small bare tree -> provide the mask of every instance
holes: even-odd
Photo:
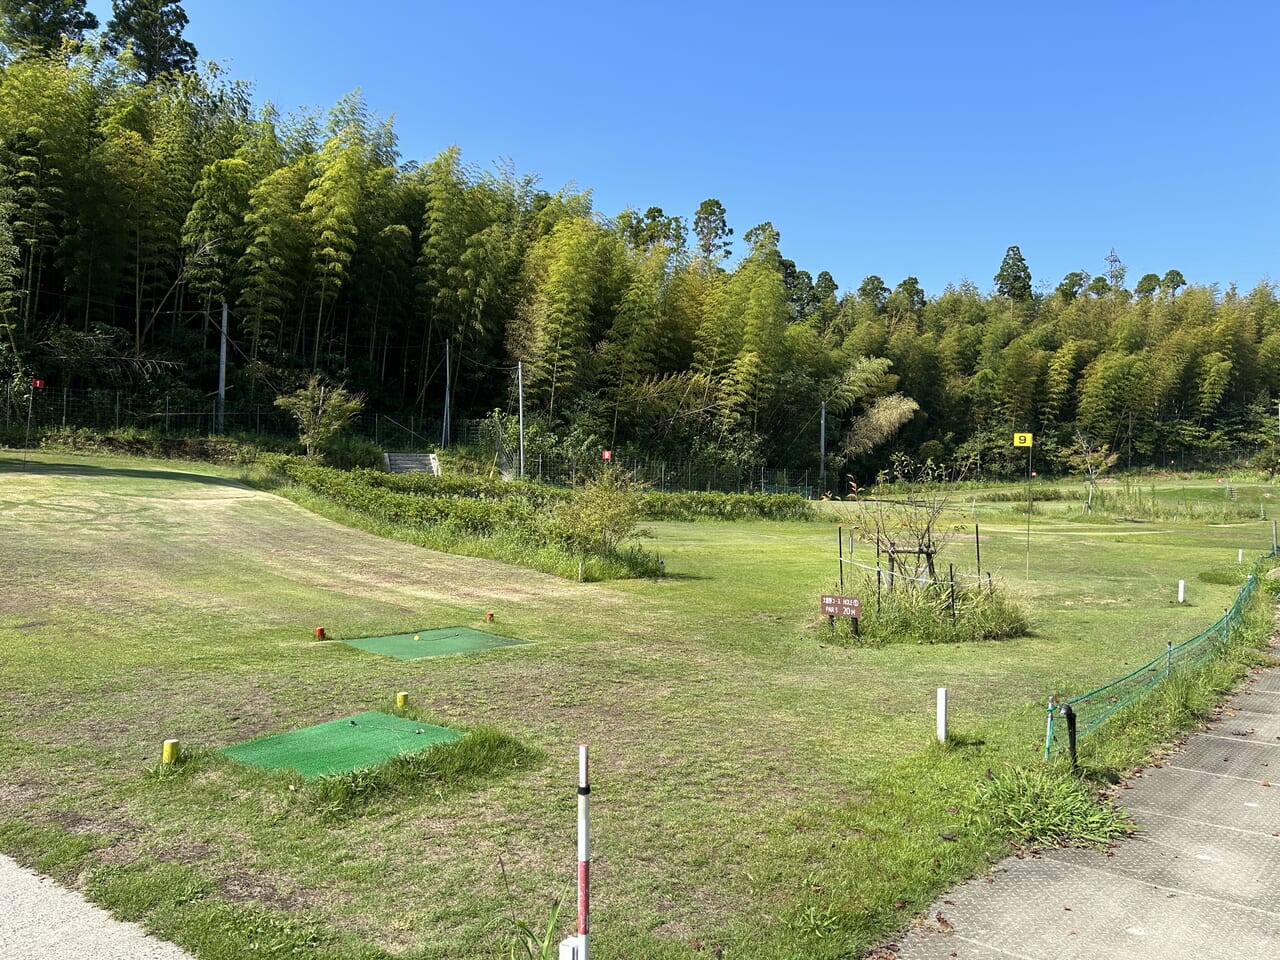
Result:
[[[1077,432],[1074,442],[1064,453],[1066,462],[1071,469],[1086,476],[1088,487],[1088,495],[1084,511],[1091,515],[1093,508],[1093,499],[1098,478],[1118,461],[1119,453],[1111,453],[1108,444],[1096,444],[1083,433]]]
[[[862,501],[862,529],[864,538],[874,540],[878,556],[887,556],[889,583],[891,589],[898,578],[904,578],[908,588],[926,576],[929,582],[938,582],[937,558],[956,533],[939,522],[948,508],[957,483],[963,478],[963,470],[951,470],[930,460],[918,462],[903,454],[894,454],[889,469],[879,475],[872,496]]]

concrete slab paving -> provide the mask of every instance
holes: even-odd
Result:
[[[1265,910],[1276,908],[1275,894],[1280,888],[1280,838],[1232,831],[1205,824],[1189,824],[1156,815],[1143,821],[1141,835],[1126,844],[1122,856],[1109,857],[1104,867],[1099,865],[1097,851],[1074,849],[1053,850],[1045,853],[1044,858],[1072,867],[1087,869],[1105,869],[1117,875],[1198,896]]]
[[[1200,771],[1164,767],[1147,772],[1140,782],[1150,785],[1151,789],[1138,792],[1133,790],[1121,791],[1117,799],[1139,823],[1145,825],[1148,815],[1156,813],[1190,823],[1225,823],[1233,828],[1263,834],[1270,834],[1277,830],[1272,802],[1277,799],[1274,795],[1280,786],[1264,787],[1260,780],[1220,776]]]
[[[1184,770],[1196,770],[1222,776],[1261,781],[1275,777],[1280,780],[1280,752],[1274,744],[1252,741],[1247,738],[1223,738],[1219,736],[1199,736],[1192,739],[1178,755],[1169,759],[1168,766]]]
[[[1232,955],[1271,956],[1280,937],[1280,912],[1253,909],[1120,875],[1108,869],[1105,855],[1097,854],[1093,866],[1071,865],[1044,858],[1016,861],[992,885],[979,881],[959,888],[930,908],[931,924],[914,929],[900,944],[898,960],[932,960],[960,953],[956,943],[1026,960],[1097,960],[1104,957],[1161,960],[1171,957],[1217,958],[1228,946]],[[951,930],[940,929],[939,912]]]
[[[0,856],[0,887],[3,909],[0,913],[0,960],[169,960],[192,960],[191,955],[172,944],[148,935],[139,925],[118,921],[79,894],[25,868],[8,857]]]
[[[1076,849],[1051,850],[1039,856],[1004,860],[992,873],[959,886],[929,907],[928,917],[897,942],[897,960],[941,960],[945,958],[1052,960],[1215,958],[1225,955],[1280,957],[1280,667],[1253,674],[1204,732],[1191,736],[1183,748],[1123,784],[1116,797],[1140,825],[1139,834],[1107,852]]]

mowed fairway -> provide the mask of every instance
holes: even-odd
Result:
[[[868,932],[913,912],[894,899],[974,868],[982,851],[937,836],[965,819],[964,798],[911,797],[913,770],[930,764],[935,688],[950,687],[953,729],[972,746],[946,753],[940,783],[966,784],[992,765],[1038,761],[1048,694],[1080,691],[1125,672],[1212,623],[1238,589],[1196,577],[1271,549],[1271,525],[1081,524],[1054,514],[1033,526],[1029,577],[1021,522],[982,519],[982,564],[1033,610],[1034,636],[1000,644],[852,649],[819,643],[817,599],[837,578],[835,523],[651,524],[651,546],[666,559],[665,580],[583,585],[492,562],[441,554],[345,528],[207,468],[104,459],[19,458],[0,454],[0,847],[29,860],[70,837],[75,853],[45,868],[91,890],[104,870],[189,878],[196,894],[145,915],[162,933],[201,948],[192,916],[210,902],[258,906],[304,926],[316,956],[506,956],[511,914],[538,925],[574,876],[577,743],[592,745],[593,953],[600,958],[698,957],[717,947],[736,957],[848,955]],[[332,823],[299,806],[288,781],[217,760],[171,780],[152,774],[166,737],[198,751],[389,706],[400,689],[439,724],[496,726],[547,756],[475,790],[373,803],[364,813]],[[478,654],[400,661],[313,639],[317,625],[346,638],[464,625],[534,642]],[[942,558],[972,571],[972,518]],[[879,796],[895,814],[871,830],[858,817]],[[1188,604],[1175,604],[1177,579],[1188,580]],[[892,842],[897,832],[923,839],[910,849]]]

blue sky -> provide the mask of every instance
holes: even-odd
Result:
[[[1280,4],[1265,2],[1008,3],[1004,2],[757,3],[641,2],[554,3],[410,0],[185,0],[189,40],[286,112],[304,105],[325,108],[357,86],[378,115],[394,115],[404,159],[425,161],[455,142],[468,162],[486,167],[503,157],[553,190],[569,181],[592,190],[599,213],[655,205],[689,220],[703,198],[719,197],[738,236],[765,219],[780,229],[782,252],[813,274],[827,268],[845,290],[874,272],[893,285],[913,273],[931,295],[965,278],[988,290],[1008,245],[1019,244],[1037,284],[1054,285],[1071,269],[1101,274],[1113,246],[1127,267],[1130,287],[1144,273],[1177,268],[1193,283],[1250,286],[1280,274],[1280,131],[1276,110],[1280,84]],[[89,0],[105,23],[110,3]]]

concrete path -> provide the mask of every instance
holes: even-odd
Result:
[[[927,921],[877,956],[911,960],[1098,960],[1153,960],[1233,957],[1280,958],[1280,667],[1251,676],[1206,731],[1192,736],[1184,749],[1125,784],[1118,799],[1140,826],[1138,834],[1107,853],[1072,849],[1047,851],[1036,858],[1004,860],[992,873],[956,888],[930,907]]]
[[[0,960],[191,960],[190,955],[171,944],[147,935],[138,925],[119,921],[75,892],[20,866],[8,857],[0,856]]]

